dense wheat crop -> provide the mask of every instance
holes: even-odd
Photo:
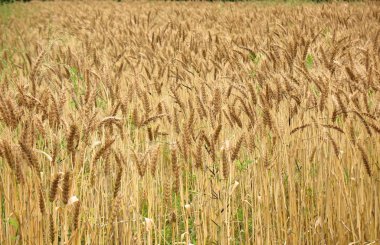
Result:
[[[7,6],[8,14],[1,17],[0,39],[0,244],[319,244],[378,243],[380,238],[380,25],[380,5],[373,3],[302,5],[199,3],[32,2]]]

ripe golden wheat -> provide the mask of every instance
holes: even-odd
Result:
[[[0,19],[0,244],[321,244],[380,243],[380,44],[380,5],[374,3],[299,5],[245,3],[229,4],[225,3],[95,2],[33,2],[11,5],[12,15]]]

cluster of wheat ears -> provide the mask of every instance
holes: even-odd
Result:
[[[302,5],[199,3],[33,2],[25,5],[17,4],[11,6],[12,14],[0,19],[0,244],[320,244],[375,243],[380,241],[380,122],[380,5],[373,3]]]

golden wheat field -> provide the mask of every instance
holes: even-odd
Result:
[[[0,244],[370,244],[380,244],[380,5],[373,2],[362,3],[298,4],[154,2],[32,2],[1,6],[0,39]]]

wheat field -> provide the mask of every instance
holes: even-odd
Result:
[[[0,45],[0,244],[380,244],[380,237],[380,5],[373,2],[361,3],[297,4],[161,2],[33,2],[1,6]]]

